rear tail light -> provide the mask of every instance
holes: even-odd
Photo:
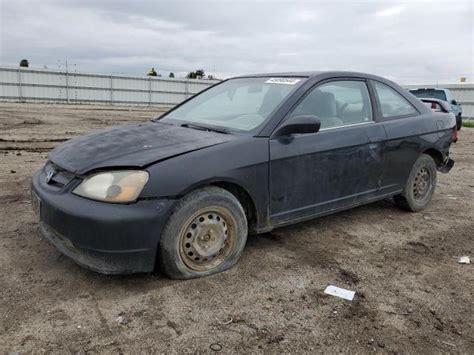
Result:
[[[456,124],[453,129],[453,141],[456,142],[457,142],[458,138],[458,132]]]

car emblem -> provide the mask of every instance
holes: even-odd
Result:
[[[46,176],[46,177],[45,181],[48,185],[49,183],[55,174],[55,171],[54,170],[50,170],[50,172],[49,170]]]

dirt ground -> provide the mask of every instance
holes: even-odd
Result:
[[[142,121],[159,115],[159,109],[0,103],[0,351],[64,353],[70,352],[135,352],[208,353],[288,352],[474,353],[474,265],[459,265],[458,258],[466,254],[474,259],[474,129],[462,128],[459,143],[452,148],[456,166],[449,175],[439,174],[437,190],[428,210],[420,213],[407,213],[396,208],[391,201],[385,201],[277,230],[264,235],[250,237],[242,258],[234,269],[214,276],[188,281],[169,280],[158,274],[126,276],[105,276],[86,270],[63,256],[41,236],[29,202],[30,177],[45,161],[49,150],[62,141],[92,130],[133,121]],[[324,289],[330,284],[356,291],[356,299],[352,302],[323,294]]]

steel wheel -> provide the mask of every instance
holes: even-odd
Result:
[[[212,208],[207,208],[199,211],[189,218],[185,224],[180,236],[180,256],[183,262],[191,269],[197,271],[206,271],[214,269],[224,262],[233,249],[236,238],[236,233],[235,224],[231,215],[226,209],[217,206]]]
[[[429,170],[425,167],[422,167],[417,173],[414,180],[413,187],[413,195],[416,200],[421,200],[427,195],[430,190],[432,183],[431,175]]]
[[[401,208],[413,212],[417,212],[425,209],[431,200],[436,187],[436,178],[437,168],[435,160],[429,154],[421,154],[415,162],[406,181],[403,193],[398,195],[394,196],[395,203]]]

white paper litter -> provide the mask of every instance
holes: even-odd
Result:
[[[352,301],[355,295],[355,292],[353,291],[341,288],[332,285],[328,285],[323,293],[331,295],[338,297],[351,301]]]
[[[462,256],[458,261],[458,263],[463,264],[470,264],[470,258],[467,256]]]

